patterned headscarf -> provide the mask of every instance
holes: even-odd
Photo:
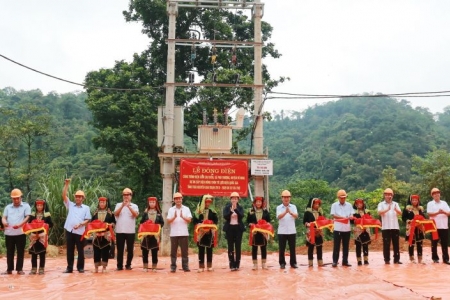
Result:
[[[211,202],[208,208],[210,210],[215,213],[216,213],[216,211],[214,205],[214,201],[213,196],[212,196],[208,194],[203,196],[201,201],[199,202],[195,211],[195,214],[196,218],[199,218],[199,215],[203,214],[203,212],[205,208],[205,203],[207,199]]]

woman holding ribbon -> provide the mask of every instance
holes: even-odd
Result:
[[[46,257],[46,250],[48,243],[48,231],[53,225],[50,212],[48,210],[45,200],[41,199],[37,199],[34,206],[34,210],[31,214],[28,223],[24,225],[23,230],[25,234],[29,234],[30,243],[29,246],[29,252],[31,255],[31,261],[32,267],[30,275],[38,274],[43,275],[44,273]],[[37,268],[37,258],[39,255],[39,271]]]
[[[149,253],[151,250],[152,260],[152,271],[156,273],[156,269],[158,261],[158,256],[160,235],[161,229],[164,225],[164,221],[159,204],[156,197],[148,197],[147,202],[147,206],[143,213],[141,220],[141,224],[138,231],[138,238],[141,239],[141,245],[143,265],[144,271],[147,272],[148,270],[148,259]]]
[[[258,247],[261,249],[262,269],[267,269],[266,261],[267,257],[267,244],[269,240],[269,236],[274,236],[274,231],[272,226],[270,223],[271,219],[270,214],[266,207],[266,203],[263,197],[257,195],[254,199],[252,207],[249,210],[247,216],[247,222],[250,226],[249,243],[252,248],[252,255],[253,265],[252,269],[257,271],[258,267],[257,257]]]
[[[417,249],[418,263],[422,263],[422,254],[424,235],[424,230],[423,226],[411,226],[414,219],[418,217],[415,216],[420,216],[425,217],[424,208],[420,204],[420,199],[419,195],[410,195],[407,204],[404,209],[402,213],[402,219],[406,224],[406,232],[405,239],[408,243],[411,235],[412,235],[412,243],[410,243],[408,250],[411,263],[415,263],[414,254],[414,248],[417,244]],[[413,230],[413,232],[410,231]]]
[[[203,272],[205,268],[205,251],[206,253],[206,263],[207,271],[213,271],[212,265],[213,253],[213,249],[217,244],[217,230],[218,216],[213,204],[213,197],[210,195],[204,195],[200,203],[198,204],[193,217],[194,229],[194,240],[197,244],[198,248],[199,268],[198,273]]]
[[[90,222],[87,226],[84,236],[86,238],[93,236],[92,244],[93,245],[95,273],[98,273],[98,268],[102,265],[102,272],[106,272],[106,268],[108,264],[111,247],[111,243],[115,238],[113,229],[115,222],[115,218],[109,207],[109,200],[105,197],[99,197],[97,208]]]

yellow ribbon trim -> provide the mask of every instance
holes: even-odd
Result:
[[[195,230],[197,234],[198,233],[200,229],[204,229],[205,228],[210,229],[217,230],[217,225],[213,224],[199,224],[198,227],[197,225]]]
[[[148,235],[158,237],[160,234],[161,230],[161,226],[159,226],[159,228],[157,232],[139,232],[138,235],[138,239],[140,240],[144,238],[146,236],[150,236]]]
[[[316,228],[321,230],[325,228],[329,229],[331,231],[329,232],[333,232],[334,228],[334,224],[331,224],[320,226],[319,227],[316,221],[314,223],[316,227]]]
[[[432,221],[434,220],[416,220],[416,228],[418,223],[419,225],[428,224],[432,224],[433,226],[433,228],[428,230],[424,230],[425,234],[426,233],[436,232],[437,230],[435,223],[435,222]]]
[[[254,232],[259,232],[263,233],[268,234],[273,237],[274,237],[274,233],[271,231],[265,229],[255,228],[252,230],[252,234],[256,233]]]
[[[32,229],[31,229],[25,232],[24,233],[24,234],[28,234],[40,231],[44,231],[45,233],[46,234],[47,234],[47,230],[43,227],[40,228]]]

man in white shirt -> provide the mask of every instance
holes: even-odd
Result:
[[[139,210],[137,205],[131,202],[132,198],[132,190],[129,188],[125,188],[122,193],[123,197],[123,203],[117,203],[115,207],[114,213],[116,220],[115,233],[116,231],[117,257],[117,270],[119,271],[123,270],[123,258],[125,243],[127,248],[127,258],[125,267],[127,271],[132,269],[131,265],[134,254],[134,246],[136,226],[136,219],[139,214]]]
[[[67,254],[66,252],[67,265],[66,270],[62,273],[72,273],[75,257],[75,246],[78,254],[77,261],[77,269],[79,273],[84,273],[84,269],[85,261],[83,243],[81,238],[85,230],[85,226],[91,220],[91,215],[89,206],[83,204],[85,197],[84,191],[80,190],[76,191],[75,195],[75,201],[73,202],[69,199],[67,195],[70,183],[70,179],[65,179],[62,195],[65,206],[68,212],[66,220],[64,225],[66,240]]]
[[[403,214],[401,210],[398,203],[392,200],[394,194],[392,189],[386,188],[383,193],[384,201],[380,202],[377,207],[378,213],[381,217],[382,228],[383,246],[383,253],[385,264],[390,264],[390,245],[392,240],[393,250],[393,254],[394,264],[403,264],[400,261],[399,238],[399,227],[398,216]]]
[[[17,252],[16,270],[18,275],[24,275],[23,268],[25,247],[26,243],[26,236],[23,232],[22,227],[28,220],[31,213],[31,209],[28,203],[22,201],[22,192],[18,189],[13,189],[11,192],[12,203],[7,205],[4,210],[4,214],[1,221],[5,228],[5,240],[7,259],[7,271],[1,275],[12,274],[14,267],[14,256],[16,250]]]
[[[291,268],[298,268],[296,258],[296,232],[295,221],[298,217],[298,215],[296,206],[290,203],[291,198],[291,194],[288,190],[284,190],[281,195],[282,199],[282,205],[277,206],[276,213],[279,224],[277,234],[278,234],[279,250],[279,263],[281,269],[285,269],[286,264],[285,257],[285,253],[286,243],[288,243],[290,251],[290,264]]]
[[[178,246],[180,247],[182,259],[182,268],[184,272],[190,272],[189,266],[188,264],[189,260],[188,255],[188,237],[189,239],[188,225],[191,221],[192,217],[190,209],[186,206],[182,205],[182,194],[178,192],[173,195],[173,199],[175,203],[175,206],[172,206],[168,211],[167,220],[170,225],[171,255],[170,253],[171,261],[171,271],[173,274],[176,270],[176,263]]]
[[[438,240],[432,240],[432,259],[434,263],[439,263],[439,257],[437,253],[437,245],[439,240],[440,240],[443,262],[446,264],[450,264],[448,250],[448,216],[450,216],[450,209],[448,204],[440,199],[440,190],[434,187],[431,191],[431,195],[434,199],[427,203],[427,212],[430,218],[434,220],[436,224],[437,229],[439,238]]]
[[[337,267],[338,261],[339,261],[340,247],[342,242],[342,250],[343,254],[342,259],[342,266],[350,267],[351,266],[348,261],[349,246],[351,229],[350,220],[353,220],[353,216],[354,212],[352,204],[346,201],[347,195],[345,190],[339,190],[337,193],[338,202],[333,203],[331,207],[331,214],[334,220],[333,243],[333,260],[332,267]]]

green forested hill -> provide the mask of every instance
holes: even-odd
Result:
[[[413,109],[407,101],[400,101],[390,98],[347,98],[312,107],[302,112],[294,112],[291,116],[275,115],[273,121],[264,123],[265,146],[269,149],[270,158],[274,161],[274,175],[271,180],[277,186],[296,179],[322,179],[335,186],[353,190],[367,189],[372,190],[378,187],[382,171],[389,166],[397,170],[397,179],[408,182],[411,177],[412,156],[424,157],[432,149],[448,148],[448,132],[450,120],[448,111],[435,116],[425,109],[419,108]]]
[[[435,116],[427,110],[420,108],[413,109],[407,101],[399,101],[389,98],[348,98],[311,107],[302,112],[292,112],[287,118],[284,112],[273,115],[273,120],[264,124],[265,147],[269,148],[269,156],[274,162],[274,175],[270,179],[270,192],[279,191],[290,183],[307,180],[319,180],[327,183],[329,187],[371,191],[379,188],[384,170],[391,168],[395,171],[396,180],[408,183],[423,181],[423,175],[417,176],[419,172],[433,173],[433,166],[428,166],[433,159],[442,161],[441,178],[448,178],[446,169],[450,162],[445,161],[448,154],[450,133],[450,108]],[[66,174],[84,179],[99,177],[112,192],[119,187],[127,185],[139,188],[139,184],[129,176],[123,176],[126,165],[119,168],[114,164],[112,155],[102,148],[95,149],[92,141],[99,133],[91,124],[92,116],[85,103],[86,97],[85,93],[51,94],[43,95],[39,90],[27,91],[17,91],[11,88],[4,88],[0,93],[0,186],[4,195],[13,187],[21,187],[27,194],[38,187],[38,181],[47,176]],[[433,154],[436,149],[444,149],[443,155]],[[152,191],[158,191],[161,187],[153,186]],[[433,183],[438,179],[430,179]]]

